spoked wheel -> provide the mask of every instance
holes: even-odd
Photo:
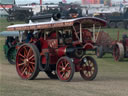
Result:
[[[117,24],[117,28],[124,28],[124,23],[122,22],[118,22]]]
[[[95,79],[96,76],[98,71],[97,63],[96,62],[92,57],[88,56],[86,57],[84,57],[80,65],[81,71],[80,69],[80,74],[83,79],[91,81],[91,80]]]
[[[22,79],[24,79],[31,80],[36,78],[39,72],[39,65],[40,61],[39,63],[40,59],[39,61],[40,55],[39,57],[39,52],[36,46],[31,44],[23,44],[19,49],[17,53],[16,60],[16,68],[19,75]]]
[[[116,23],[114,22],[110,22],[109,26],[111,27],[109,28],[116,28]]]
[[[13,47],[9,49],[7,54],[7,58],[10,64],[16,64],[15,60],[16,62],[16,51],[15,47]]]
[[[45,71],[45,72],[50,79],[58,79],[57,75],[55,71]]]
[[[114,48],[113,52],[113,56],[115,61],[119,61],[123,59],[124,57],[124,49],[123,44],[119,43],[117,43]]]
[[[75,70],[75,67],[70,58],[65,56],[66,57],[61,57],[58,61],[56,66],[56,70],[58,78],[62,81],[64,81],[68,82],[72,80]]]

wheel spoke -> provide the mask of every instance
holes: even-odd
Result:
[[[63,78],[66,73],[64,71],[61,76]]]
[[[94,71],[91,71],[91,74],[94,74]]]
[[[33,70],[35,70],[35,66],[33,65],[31,65]]]
[[[65,59],[64,64],[66,67],[67,62]]]
[[[62,69],[64,67],[60,65],[59,68],[60,69]]]
[[[26,57],[21,54],[21,53],[17,54],[23,58],[24,58]]]
[[[61,65],[62,63],[62,67],[64,67],[64,62],[62,60]]]
[[[24,55],[27,56],[27,50],[25,46],[24,49]]]
[[[30,62],[29,60],[29,64],[35,65],[35,62]]]
[[[88,65],[90,65],[92,63],[89,59],[88,61]]]
[[[26,64],[25,63],[22,63],[18,64],[18,66],[22,66]]]
[[[20,71],[23,71],[24,70],[26,66],[24,65],[21,69]]]
[[[62,68],[61,70],[60,68],[60,73],[63,72]]]
[[[24,70],[21,74],[22,74],[22,75],[26,72],[27,68],[26,66]]]
[[[68,62],[65,66],[65,68],[67,68],[69,64]]]
[[[33,54],[32,56],[27,59],[31,60],[34,56]]]
[[[91,71],[94,71],[96,69],[93,67],[92,66]]]
[[[67,67],[66,70],[71,70],[71,67]]]
[[[29,65],[29,69],[30,71],[28,72],[33,72],[34,71]]]
[[[89,72],[86,73],[87,77],[89,77]]]
[[[31,52],[31,49],[29,49],[27,55],[27,57],[29,57]]]

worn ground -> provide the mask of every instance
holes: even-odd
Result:
[[[128,96],[128,61],[127,59],[121,62],[115,62],[112,57],[111,55],[105,55],[103,59],[98,59],[93,55],[92,55],[96,60],[98,64],[99,70],[98,74],[95,80],[93,81],[85,81],[80,77],[79,73],[75,73],[73,80],[70,82],[62,82],[58,80],[52,80],[47,77],[43,72],[40,72],[40,73],[36,80],[22,80],[18,75],[16,71],[15,65],[10,65],[4,56],[3,50],[4,38],[2,37],[0,37],[0,96]],[[116,36],[118,29],[106,29],[105,31],[109,32],[110,36],[111,35],[115,40],[117,36]],[[7,23],[5,19],[1,19],[0,27],[0,31],[6,30],[6,26],[10,24],[8,23]],[[128,30],[121,29],[120,32],[121,30],[120,34],[123,32],[128,32]]]
[[[99,71],[97,76],[95,80],[93,81],[85,81],[80,77],[79,73],[75,73],[73,80],[70,82],[62,82],[58,80],[52,80],[47,77],[43,72],[40,72],[40,73],[36,80],[22,80],[17,74],[16,70],[15,65],[10,65],[6,59],[5,58],[2,50],[3,50],[2,46],[4,42],[4,38],[3,37],[1,38],[0,36],[0,96],[128,96],[128,60],[126,60],[122,62],[114,62],[111,55],[107,55],[103,58],[105,59],[97,59],[97,62],[99,67]]]

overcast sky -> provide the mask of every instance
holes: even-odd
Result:
[[[16,0],[16,1],[17,4],[22,3],[20,4],[24,3],[23,4],[35,2],[38,3],[41,1],[39,0]],[[63,0],[41,0],[44,2],[48,2],[49,4],[49,2],[56,3],[61,1]],[[72,2],[77,1],[78,2],[82,0],[65,0],[68,2]],[[122,0],[111,0],[114,1],[124,1]],[[127,1],[128,1],[128,0],[125,0]]]

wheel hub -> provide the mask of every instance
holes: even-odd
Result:
[[[64,67],[63,66],[62,71],[65,71],[67,69]]]
[[[26,66],[29,61],[28,59],[27,59],[26,60],[25,58],[24,63]]]
[[[92,68],[90,66],[86,66],[86,68],[84,68],[88,71],[91,71]]]

